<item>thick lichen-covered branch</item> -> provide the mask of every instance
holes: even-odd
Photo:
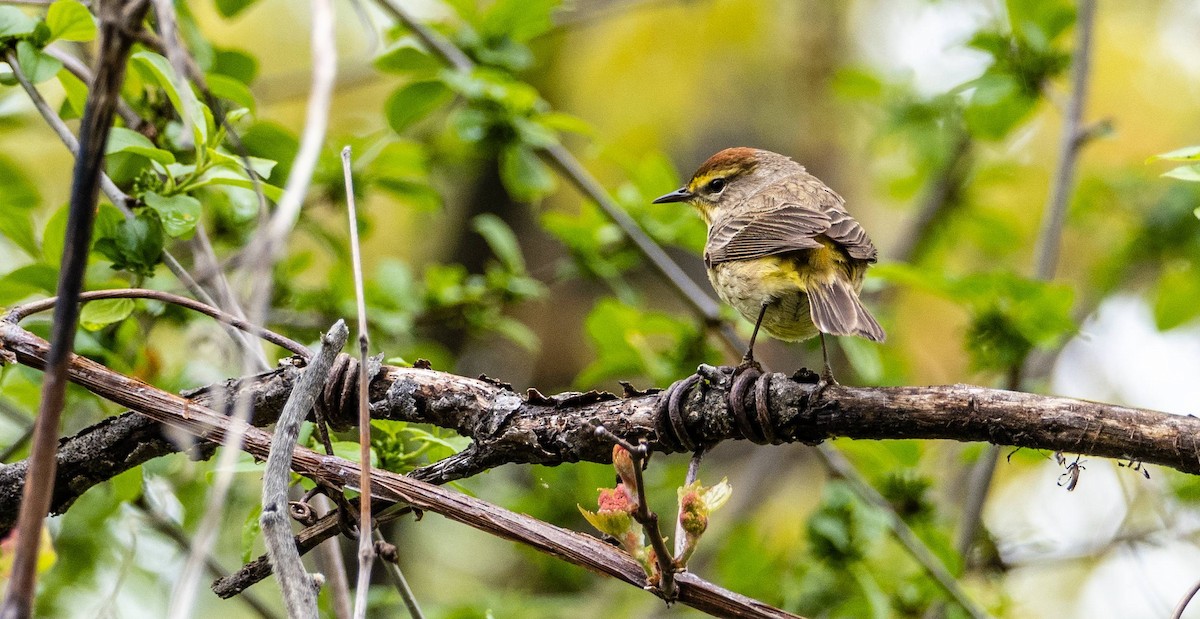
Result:
[[[859,439],[948,439],[1086,454],[1167,466],[1188,473],[1200,473],[1200,418],[1094,402],[963,385],[882,388],[831,385],[815,397],[814,384],[780,374],[766,375],[765,406],[778,441],[814,443],[838,436]],[[428,369],[385,366],[371,379],[371,417],[434,424],[473,438],[469,453],[440,468],[436,463],[423,478],[438,484],[505,464],[557,464],[582,461],[608,462],[612,443],[594,434],[597,424],[632,442],[645,437],[652,450],[663,452],[679,449],[664,434],[660,416],[661,393],[564,393],[548,397],[537,392],[517,393],[498,381],[470,378]],[[87,488],[147,460],[177,450],[145,419],[127,414],[112,418],[61,442],[54,510],[60,513]],[[295,360],[274,371],[242,379],[236,379],[187,393],[190,403],[225,411],[244,393],[254,399],[254,425],[272,424],[284,404],[302,362]],[[683,397],[683,423],[692,439],[706,445],[743,438],[727,406],[728,374],[710,368],[705,379]],[[78,356],[70,365],[70,379],[103,397],[135,409],[151,405],[139,399],[154,389]],[[14,361],[37,368],[43,367],[47,343],[13,324],[0,321],[0,347]],[[23,481],[24,462],[0,467],[0,532],[10,528]],[[353,408],[328,410],[333,423],[353,424]],[[339,400],[353,402],[356,395],[351,379]]]

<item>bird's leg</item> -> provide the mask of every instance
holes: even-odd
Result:
[[[818,383],[809,398],[819,399],[827,388],[832,385],[839,385],[834,377],[829,360],[825,335],[822,331],[819,335],[822,349],[823,363],[823,368]]]
[[[769,300],[763,302],[752,333],[747,351],[743,357],[742,361],[739,367],[746,366],[758,366],[753,357],[753,348],[767,309],[772,302]]]
[[[824,332],[819,333],[822,350],[823,362],[823,368],[821,376],[822,381],[834,385],[838,384],[833,375],[829,360],[825,334]]]

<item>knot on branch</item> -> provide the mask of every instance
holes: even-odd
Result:
[[[733,368],[702,365],[695,374],[672,384],[660,397],[656,413],[655,424],[660,443],[672,451],[693,451],[704,446],[690,433],[683,406],[693,388],[710,384],[726,388],[726,408],[732,420],[735,435],[758,444],[780,444],[784,442],[780,437],[787,434],[776,427],[776,419],[770,411],[770,384],[774,374],[764,373],[755,365],[746,365]]]

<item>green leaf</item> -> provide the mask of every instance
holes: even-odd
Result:
[[[64,204],[55,210],[43,228],[42,233],[42,251],[43,261],[56,269],[60,267],[65,241],[65,234],[68,211],[68,206]]]
[[[0,6],[0,37],[9,37],[25,35],[32,33],[39,22],[15,6]]]
[[[1187,161],[1200,160],[1200,145],[1195,145],[1152,156],[1147,161],[1163,160],[1174,161]]]
[[[1157,327],[1164,331],[1183,325],[1200,315],[1200,305],[1196,301],[1200,296],[1200,273],[1185,261],[1167,267],[1158,282],[1154,298],[1154,315]]]
[[[216,97],[231,101],[254,112],[256,101],[248,86],[238,79],[217,73],[208,73],[206,78],[209,89]]]
[[[1192,182],[1200,182],[1200,164],[1180,166],[1161,174],[1161,176]]]
[[[119,270],[127,270],[138,275],[152,276],[155,268],[162,256],[164,240],[162,224],[154,210],[144,209],[137,213],[136,217],[122,221],[112,227],[109,233],[97,239],[93,247],[112,262],[112,268]]]
[[[511,342],[532,353],[537,351],[540,341],[536,333],[523,323],[518,320],[505,316],[501,316],[496,319],[491,328]]]
[[[148,51],[142,51],[131,55],[131,65],[137,69],[147,81],[156,84],[163,89],[178,114],[185,119],[193,134],[193,138],[197,146],[207,144],[211,113],[206,114],[207,108],[201,104],[188,84],[178,76],[165,57]]]
[[[79,320],[81,326],[90,331],[97,331],[111,324],[122,321],[130,316],[134,308],[134,300],[126,298],[118,299],[105,299],[88,302],[82,308]]]
[[[218,11],[222,17],[229,18],[234,17],[255,4],[258,0],[216,0],[215,4]]]
[[[212,73],[224,75],[230,77],[248,85],[254,81],[258,73],[258,60],[252,55],[237,49],[221,49],[215,51]]]
[[[38,245],[33,223],[31,210],[21,209],[12,209],[0,215],[0,236],[11,242],[31,257],[36,258],[40,257],[41,251]]]
[[[213,176],[209,176],[199,185],[222,185],[253,190],[255,186],[254,182],[247,178],[239,177]],[[274,202],[279,202],[283,194],[283,189],[277,186],[263,182],[260,180],[258,184],[262,191],[265,197]]]
[[[240,157],[228,154],[213,148],[208,148],[207,153],[211,160],[218,165],[241,173],[245,178],[250,179],[245,167],[247,160],[254,173],[261,179],[270,178],[277,162],[273,160],[251,156],[247,156],[245,161]]]
[[[261,503],[255,503],[250,510],[244,522],[241,532],[241,537],[242,563],[249,563],[254,557],[255,544],[261,533],[261,521],[260,519],[262,510]],[[222,1],[218,0],[218,6]]]
[[[16,269],[0,277],[0,306],[8,306],[34,294],[54,294],[56,290],[58,274],[57,269],[45,263],[34,263]]]
[[[972,132],[981,137],[991,139],[1001,139],[1032,112],[1037,100],[1023,92],[1015,78],[1011,75],[988,73],[973,82],[975,89],[963,114],[968,126]]]
[[[74,75],[64,68],[58,72],[57,77],[65,92],[66,96],[61,113],[64,119],[82,118],[88,92],[88,86]]]
[[[483,237],[493,252],[505,267],[514,272],[520,273],[525,271],[525,264],[518,240],[512,230],[504,221],[494,214],[487,213],[477,216],[472,222],[472,228]]]
[[[242,143],[250,154],[279,162],[274,172],[278,178],[286,178],[290,175],[291,165],[297,153],[299,143],[296,135],[283,126],[268,122],[260,122],[253,125],[241,135]]]
[[[40,202],[40,197],[37,189],[16,164],[6,157],[0,155],[0,195],[0,233],[32,257],[37,258],[41,253],[37,241],[32,218],[33,212]]]
[[[501,178],[509,194],[518,201],[532,202],[544,197],[555,189],[555,180],[553,174],[532,149],[523,145],[516,144],[507,146],[501,153],[500,162]]]
[[[412,37],[403,37],[374,59],[374,65],[377,70],[390,73],[419,74],[425,74],[435,72],[442,68],[443,64],[433,57]]]
[[[483,15],[480,25],[484,35],[491,37],[507,37],[518,42],[524,42],[548,31],[554,26],[551,17],[552,10],[559,4],[559,0],[496,0]]]
[[[49,6],[45,22],[50,31],[49,41],[57,40],[72,41],[90,41],[96,37],[97,29],[92,15],[84,5],[74,0],[57,0]]]
[[[110,132],[105,153],[109,155],[124,152],[140,155],[165,166],[176,162],[174,154],[168,151],[158,148],[146,137],[140,133],[123,127],[113,127]]]
[[[146,205],[155,210],[159,215],[164,231],[170,236],[176,238],[185,238],[191,235],[199,221],[202,208],[199,200],[188,195],[180,194],[168,197],[164,197],[152,192],[147,192],[142,198]]]
[[[20,67],[30,82],[36,84],[43,82],[56,76],[63,66],[59,60],[47,54],[27,41],[23,40],[17,43],[17,57]]]
[[[397,133],[402,133],[412,125],[452,99],[453,93],[445,84],[437,80],[426,80],[409,83],[396,91],[385,102],[385,112],[389,126]]]

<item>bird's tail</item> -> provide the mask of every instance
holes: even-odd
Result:
[[[860,301],[856,292],[850,283],[839,277],[834,277],[824,281],[809,281],[806,287],[810,302],[810,311],[813,322],[821,332],[833,335],[855,335],[877,342],[883,342],[886,336],[882,328]]]

